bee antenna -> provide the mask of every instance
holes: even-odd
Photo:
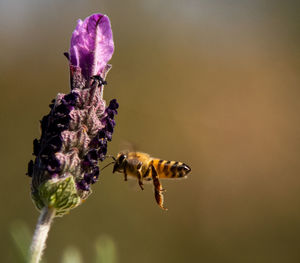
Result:
[[[110,155],[106,155],[105,158],[112,158],[114,161],[115,163],[116,159],[114,156]]]
[[[112,162],[104,166],[101,170],[101,171],[105,169],[106,167],[110,166],[110,165],[115,163],[115,161]]]

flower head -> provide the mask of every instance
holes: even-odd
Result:
[[[118,104],[114,98],[107,107],[103,97],[103,92],[106,75],[111,66],[107,64],[113,53],[114,46],[110,24],[108,17],[101,14],[94,14],[83,21],[79,20],[77,26],[72,35],[69,59],[71,82],[71,92],[67,94],[58,94],[50,105],[50,113],[41,119],[41,138],[33,140],[35,160],[31,160],[28,165],[28,174],[32,179],[32,197],[39,210],[46,206],[50,206],[56,208],[56,215],[62,215],[80,204],[82,200],[86,199],[91,192],[90,186],[98,180],[100,171],[97,163],[104,160],[107,150],[107,142],[111,140],[115,124],[114,116],[117,114]]]

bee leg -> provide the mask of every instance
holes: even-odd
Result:
[[[142,190],[144,190],[143,183],[142,179],[143,181],[143,178],[140,170],[137,171],[138,181],[139,185]]]
[[[149,174],[151,170],[151,166],[150,165],[146,171],[143,176],[143,180],[150,181],[153,179],[150,177],[149,178]]]
[[[127,181],[127,177],[126,166],[125,166],[123,171],[124,175],[124,181]]]
[[[167,210],[168,209],[163,206],[164,200],[163,191],[164,193],[164,191],[160,182],[158,178],[158,177],[157,173],[153,165],[151,165],[151,169],[153,182],[154,187],[155,197],[157,203],[163,210]]]

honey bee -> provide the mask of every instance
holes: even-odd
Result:
[[[163,205],[164,201],[163,193],[165,190],[163,189],[159,179],[164,179],[185,178],[191,170],[189,166],[181,162],[172,161],[168,161],[151,157],[149,154],[141,152],[120,152],[114,162],[113,173],[117,172],[125,174],[123,175],[126,182],[128,176],[135,178],[137,178],[140,188],[144,191],[143,181],[153,181],[155,199],[157,203],[162,209],[167,210]]]

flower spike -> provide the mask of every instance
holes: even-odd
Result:
[[[71,90],[69,94],[58,94],[50,105],[50,113],[41,119],[41,138],[34,140],[33,154],[36,159],[29,162],[27,175],[32,177],[31,194],[35,204],[39,210],[48,207],[54,208],[56,216],[62,216],[80,204],[91,194],[91,186],[99,179],[100,171],[97,163],[104,160],[107,152],[107,142],[111,141],[115,123],[114,117],[119,106],[115,98],[110,102],[108,108],[103,98],[103,93],[106,75],[111,67],[108,63],[112,56],[114,49],[114,45],[109,18],[102,14],[93,14],[82,21],[78,19],[78,24],[72,35],[71,41],[70,52],[65,54],[69,62],[71,79]]]

